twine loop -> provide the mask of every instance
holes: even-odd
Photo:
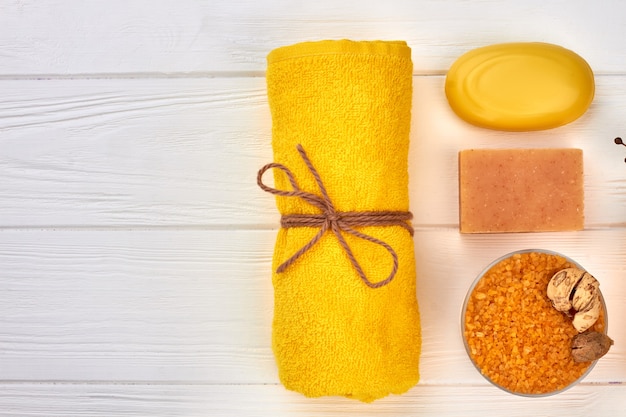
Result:
[[[362,281],[370,288],[377,288],[387,285],[396,275],[398,268],[398,255],[390,245],[381,240],[355,230],[354,227],[375,226],[401,226],[413,236],[413,229],[409,222],[413,216],[410,212],[394,211],[379,211],[345,212],[337,211],[327,192],[319,174],[315,168],[301,145],[297,145],[297,150],[317,183],[321,196],[302,190],[297,183],[293,174],[286,166],[278,163],[269,163],[259,170],[257,177],[257,184],[265,191],[278,196],[299,198],[322,211],[318,214],[287,214],[281,216],[281,224],[282,228],[303,227],[320,227],[318,233],[307,243],[277,268],[276,272],[281,273],[315,245],[328,230],[332,231]],[[369,280],[341,232],[347,233],[359,238],[381,246],[387,250],[393,261],[393,267],[388,277],[382,281],[374,282]],[[270,169],[278,169],[285,173],[292,187],[292,191],[275,189],[264,184],[262,180],[263,174]]]

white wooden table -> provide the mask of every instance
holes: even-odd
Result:
[[[0,416],[404,416],[427,415],[454,416],[616,416],[626,413],[626,148],[613,144],[613,137],[626,134],[626,4],[620,0],[500,1],[457,0],[315,1],[207,0],[5,1],[0,2]],[[285,389],[279,383],[270,345],[273,296],[269,273],[278,217],[273,198],[257,188],[254,175],[271,158],[271,124],[265,89],[266,54],[273,48],[301,41],[340,38],[406,40],[412,49],[415,68],[413,118],[410,153],[411,207],[415,216],[419,298],[423,328],[422,381],[406,394],[367,404],[341,398],[308,399]],[[533,399],[509,395],[487,384],[469,362],[460,337],[460,309],[466,290],[479,271],[494,258],[519,248],[548,248],[574,257],[600,280],[609,310],[609,332],[616,344],[581,385],[554,397]],[[476,47],[508,41],[541,41],[559,44],[582,55],[596,72],[596,101],[582,118],[562,128],[534,133],[504,133],[475,128],[458,119],[448,107],[443,91],[446,70],[459,55]],[[554,147],[582,147],[585,156],[586,228],[583,232],[465,236],[458,233],[456,152],[470,147]]]

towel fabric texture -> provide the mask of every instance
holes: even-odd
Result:
[[[412,65],[410,48],[403,42],[339,40],[300,43],[275,49],[268,55],[267,90],[272,119],[272,142],[274,161],[289,168],[302,190],[319,195],[319,186],[296,148],[300,144],[317,171],[337,211],[408,211],[408,155],[412,94]],[[320,227],[281,228],[278,232],[273,260],[274,312],[272,343],[281,381],[285,387],[311,397],[338,395],[369,402],[387,395],[404,393],[418,382],[421,335],[417,297],[413,238],[405,228],[397,226],[366,226],[355,229],[389,244],[398,255],[398,271],[389,283],[379,288],[371,288],[364,284],[335,235],[329,232],[284,271],[277,274],[276,269],[314,237]],[[373,282],[383,281],[393,268],[393,261],[385,247],[348,234],[343,234],[368,279]],[[278,196],[276,202],[280,214],[320,214],[320,209],[299,198]],[[274,188],[291,191],[292,187],[284,172],[274,169]]]

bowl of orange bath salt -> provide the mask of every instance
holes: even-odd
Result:
[[[605,304],[597,285],[591,289],[599,299],[600,306],[593,320],[585,325],[583,330],[573,325],[576,310],[559,311],[548,294],[548,287],[556,281],[563,283],[558,277],[569,271],[585,271],[574,260],[553,251],[528,249],[507,254],[495,260],[482,271],[470,287],[463,306],[461,324],[463,340],[468,354],[473,364],[484,377],[494,385],[510,393],[525,396],[546,396],[561,392],[577,384],[592,370],[598,359],[581,361],[574,351],[577,341],[589,335],[602,337],[612,342],[606,335],[607,320]],[[560,294],[569,298],[569,291],[573,292],[577,286],[573,285]]]

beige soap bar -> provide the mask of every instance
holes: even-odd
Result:
[[[582,150],[578,149],[486,149],[482,150],[464,150],[459,153],[460,229],[461,233],[487,233],[561,231],[581,230],[584,226],[583,167]]]

